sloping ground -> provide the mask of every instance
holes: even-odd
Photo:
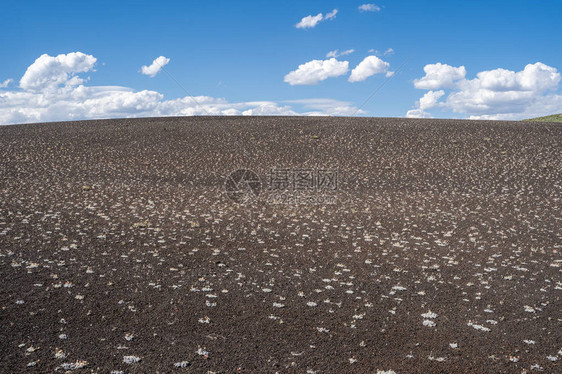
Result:
[[[562,114],[557,114],[553,115],[534,118],[525,120],[525,121],[542,122],[562,122]]]
[[[0,371],[7,373],[63,371],[109,373],[187,372],[372,373],[383,371],[403,373],[487,373],[560,372],[562,359],[562,191],[562,127],[554,124],[474,121],[334,118],[194,118],[133,119],[0,127],[0,321]],[[271,201],[278,179],[266,176],[271,169],[337,170],[337,190],[303,192],[309,198],[295,205],[295,192],[288,189],[288,200]],[[227,174],[242,167],[258,173],[265,187],[254,202],[236,205],[222,189]],[[318,203],[319,195],[330,201]]]

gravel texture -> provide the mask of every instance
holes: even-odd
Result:
[[[159,373],[179,372],[252,373],[509,373],[562,372],[562,126],[548,123],[402,119],[267,117],[192,117],[87,121],[0,127],[0,371],[6,373],[34,372]],[[337,169],[338,189],[329,193],[333,203],[270,202],[265,188],[253,202],[237,205],[224,193],[224,182],[229,173],[241,168],[252,170],[265,182],[270,169]]]

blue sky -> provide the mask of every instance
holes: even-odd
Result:
[[[13,123],[49,120],[151,115],[204,114],[186,110],[179,101],[160,106],[164,102],[185,97],[186,93],[162,70],[153,77],[141,73],[141,66],[150,64],[161,55],[170,60],[164,69],[195,97],[205,96],[201,103],[211,114],[222,114],[228,103],[236,104],[230,114],[241,114],[250,109],[262,114],[289,113],[351,115],[385,80],[390,79],[359,114],[373,116],[421,116],[465,118],[496,118],[515,119],[562,110],[562,97],[559,71],[562,67],[562,2],[545,0],[501,1],[309,1],[282,2],[256,1],[171,1],[149,2],[125,1],[6,1],[2,3],[0,37],[0,122]],[[43,60],[35,66],[37,74],[27,79],[59,79],[57,85],[22,85],[20,81],[28,68],[43,54],[54,57],[76,52],[95,57],[95,62],[80,71],[69,68],[63,60]],[[323,66],[330,78],[314,82],[314,76],[323,72],[304,70],[296,74],[306,82],[291,84],[285,77],[301,65],[316,60],[320,67],[330,51],[352,49],[353,53],[337,57],[334,66]],[[354,83],[349,81],[352,71],[368,56],[373,68]],[[326,15],[335,10],[335,16],[318,22],[314,27],[300,28],[295,26],[306,16]],[[124,98],[124,93],[154,92],[143,97],[135,96],[136,107],[115,108]],[[93,110],[84,107],[84,101],[99,96],[101,91],[106,99]],[[438,64],[432,75],[416,85],[425,76],[424,66]],[[80,95],[68,93],[80,86],[88,87],[88,92]],[[474,81],[478,73],[487,71],[487,80]],[[106,111],[98,107],[103,104],[117,103]],[[45,94],[57,105],[45,104]],[[403,69],[388,78],[407,59]],[[81,78],[80,82],[68,83],[71,77]],[[370,4],[365,12],[358,9],[363,4]],[[451,81],[447,74],[459,75]],[[121,87],[115,91],[101,87]],[[464,66],[464,73],[453,69]]]

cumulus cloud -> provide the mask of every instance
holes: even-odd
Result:
[[[349,69],[349,65],[348,61],[339,61],[334,58],[326,60],[313,60],[303,64],[299,65],[298,69],[289,73],[284,77],[284,81],[292,85],[312,85],[331,77],[337,77],[346,74]]]
[[[353,69],[349,78],[349,82],[355,82],[362,81],[373,75],[383,73],[388,73],[388,69],[391,65],[387,62],[386,62],[375,56],[368,56]]]
[[[170,59],[163,56],[160,56],[153,60],[152,65],[148,66],[145,65],[141,67],[141,72],[142,74],[150,76],[151,78],[156,76],[161,69],[170,62]]]
[[[149,90],[136,91],[127,87],[115,86],[87,86],[83,84],[84,80],[75,74],[91,71],[96,59],[80,52],[55,57],[44,55],[35,61],[27,70],[18,89],[0,90],[0,125],[20,123],[110,118],[168,116],[219,115],[344,115],[357,109],[350,104],[327,99],[311,99],[307,103],[298,101],[279,103],[268,101],[240,102],[229,102],[225,99],[206,96],[184,97],[173,99],[165,99],[161,93]],[[302,111],[295,110],[292,105],[304,107]]]
[[[363,4],[358,7],[359,11],[364,12],[376,12],[380,11],[381,8],[378,6],[374,4]]]
[[[465,66],[455,67],[445,64],[438,63],[436,64],[429,64],[424,67],[425,76],[414,81],[414,86],[419,89],[423,89],[432,90],[442,88],[450,88],[454,87],[457,81],[465,78],[466,74]]]
[[[310,15],[302,18],[300,22],[295,25],[296,28],[301,28],[303,29],[308,28],[312,28],[322,21],[331,20],[335,18],[339,10],[335,9],[325,15],[319,12],[316,16]]]
[[[446,94],[444,90],[440,90],[438,91],[429,91],[416,102],[416,108],[408,111],[406,114],[406,117],[411,118],[434,118],[431,114],[424,110],[443,104],[438,102],[441,97]]]
[[[407,111],[406,116],[408,118],[433,118],[433,116],[429,113],[426,112],[421,109],[417,108],[418,109],[414,109]]]
[[[418,107],[423,110],[432,108],[436,106],[438,102],[439,99],[445,94],[445,90],[440,90],[438,91],[428,91],[423,97],[419,99],[418,103]]]
[[[0,84],[0,88],[5,88],[9,86],[13,81],[13,79],[7,79],[1,83]]]
[[[336,58],[342,56],[348,55],[354,53],[355,51],[356,50],[352,49],[345,50],[341,52],[337,49],[327,53],[326,57],[329,58]]]
[[[479,86],[484,89],[488,89],[496,91],[540,91],[556,89],[560,81],[561,77],[556,68],[551,67],[539,62],[534,64],[527,64],[523,71],[516,72],[500,68],[495,70],[479,72],[477,76],[479,82]]]
[[[83,83],[83,79],[76,77],[77,73],[87,72],[93,69],[97,59],[91,55],[88,55],[81,52],[74,52],[66,54],[60,54],[55,57],[44,54],[37,58],[33,64],[29,66],[20,81],[20,87],[25,90],[33,91],[46,90],[53,90],[63,84],[69,86],[75,86]]]
[[[446,94],[443,89],[449,89],[447,97],[439,106],[457,113],[465,114],[474,119],[520,119],[555,113],[562,112],[562,95],[556,93],[562,77],[556,68],[538,62],[526,65],[523,70],[517,72],[501,68],[479,72],[474,79],[466,79],[466,71],[464,67],[454,67],[440,63],[427,65],[424,69],[426,75],[422,78],[413,82],[416,88],[433,90],[442,88],[438,91],[430,91],[423,96],[417,104],[417,109],[426,110],[437,105],[437,100]]]

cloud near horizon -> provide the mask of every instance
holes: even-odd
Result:
[[[432,117],[426,110],[437,107],[466,115],[471,119],[500,119],[515,120],[535,117],[547,114],[562,112],[562,95],[555,93],[562,78],[557,69],[540,62],[525,65],[523,70],[517,72],[501,68],[478,72],[474,79],[466,79],[466,70],[464,66],[456,67],[441,63],[429,64],[424,67],[425,76],[419,79],[414,80],[414,86],[419,89],[430,90],[416,103],[415,108],[407,112],[407,117]],[[440,102],[439,98],[446,96],[445,100]]]
[[[92,71],[97,59],[91,55],[87,55],[81,52],[74,52],[66,54],[60,54],[55,57],[44,54],[37,58],[34,63],[29,66],[20,81],[20,87],[25,90],[30,91],[40,91],[53,90],[62,85],[69,87],[82,84],[84,81],[75,74]]]
[[[87,86],[83,84],[89,79],[78,76],[82,73],[95,72],[96,57],[80,52],[74,52],[55,56],[43,55],[30,65],[21,79],[19,88],[8,90],[0,86],[0,125],[22,123],[112,118],[124,118],[164,116],[223,115],[351,115],[358,109],[347,102],[329,99],[315,99],[288,101],[279,103],[271,101],[230,102],[225,99],[206,96],[191,97],[187,96],[174,99],[165,99],[163,94],[149,90],[136,91],[128,87],[116,86]],[[300,106],[303,110],[294,109]]]
[[[333,57],[325,60],[312,60],[301,65],[295,70],[285,75],[284,81],[292,85],[314,85],[329,78],[338,77],[349,73],[349,61],[340,61]],[[357,82],[362,81],[376,74],[386,73],[387,77],[392,76],[394,72],[389,71],[390,64],[375,56],[366,56],[352,71],[348,80],[350,82]],[[340,56],[350,54],[355,50],[348,50],[341,53],[336,50],[328,53],[328,56]]]
[[[284,81],[292,85],[313,85],[319,82],[332,77],[337,77],[346,74],[349,70],[349,61],[339,61],[335,58],[331,58],[327,60],[313,60],[300,65],[296,70],[290,72],[284,77]]]

